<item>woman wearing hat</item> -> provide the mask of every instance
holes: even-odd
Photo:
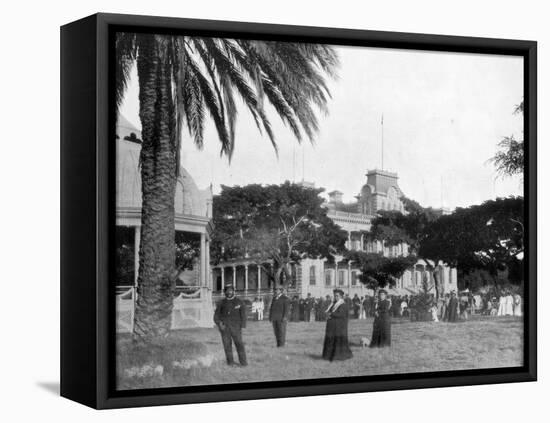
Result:
[[[337,289],[332,292],[334,292],[334,300],[326,310],[327,321],[325,337],[322,355],[323,359],[331,361],[338,360],[345,360],[352,357],[352,353],[349,347],[348,340],[348,326],[349,310],[344,300],[344,291]]]
[[[387,298],[387,292],[383,289],[378,290],[378,299],[375,306],[375,317],[373,325],[373,329],[370,347],[385,347],[391,345],[391,317],[390,315],[391,303]]]

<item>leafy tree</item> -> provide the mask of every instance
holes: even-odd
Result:
[[[516,140],[513,135],[508,137],[504,137],[499,143],[498,146],[500,149],[490,160],[495,166],[498,174],[502,176],[512,176],[518,174],[522,174],[524,169],[524,139]],[[514,114],[524,113],[524,103],[523,101],[514,109]]]
[[[332,261],[334,254],[344,252],[347,234],[328,217],[322,199],[319,195],[324,189],[307,188],[297,184],[286,182],[284,184],[263,186],[258,184],[231,187],[223,186],[220,195],[214,197],[213,210],[215,230],[212,242],[212,257],[215,262],[245,257],[257,264],[268,274],[275,288],[279,283],[285,286],[291,281],[290,265],[304,258],[325,258]],[[269,261],[273,266],[266,266]]]
[[[263,106],[268,101],[299,141],[305,136],[312,140],[318,129],[316,109],[327,112],[328,90],[325,78],[334,76],[338,61],[335,51],[329,45],[226,39],[119,32],[116,37],[116,105],[121,104],[133,64],[137,68],[139,91],[139,114],[142,131],[142,145],[140,155],[140,166],[142,186],[142,228],[139,254],[138,299],[136,305],[134,332],[140,337],[149,338],[165,335],[169,331],[176,274],[174,240],[174,197],[181,152],[181,138],[185,127],[197,147],[202,148],[205,123],[209,117],[214,123],[221,146],[221,153],[231,157],[235,147],[235,127],[238,111],[237,98],[241,99],[253,118],[260,132],[264,132],[276,148],[275,137]]]
[[[487,201],[482,204],[464,208],[459,208],[450,215],[443,216],[431,224],[426,238],[421,245],[420,254],[428,256],[438,255],[443,261],[465,273],[469,273],[477,269],[485,269],[491,276],[496,287],[499,271],[509,270],[509,275],[519,278],[510,282],[521,283],[522,273],[517,270],[522,267],[524,247],[523,219],[524,213],[524,201],[522,197],[510,197]]]
[[[176,250],[176,269],[178,273],[188,269],[192,270],[195,262],[199,257],[200,253],[200,237],[188,233],[176,232],[175,240]]]
[[[359,267],[361,274],[358,276],[359,280],[369,288],[374,290],[388,286],[392,287],[403,274],[408,269],[416,263],[416,257],[411,255],[404,257],[386,257],[378,253],[370,253],[352,250],[345,253],[346,260],[350,261]]]
[[[418,259],[422,259],[425,262],[427,270],[431,272],[435,285],[436,296],[438,297],[441,290],[441,279],[437,271],[437,267],[441,260],[436,250],[425,251],[421,249],[422,243],[426,239],[430,225],[441,216],[441,211],[431,208],[424,208],[416,201],[403,197],[402,200],[405,207],[405,214],[398,211],[379,211],[377,216],[372,222],[371,231],[366,235],[371,239],[381,241],[385,246],[389,247],[402,244],[407,244],[409,248],[410,253]]]

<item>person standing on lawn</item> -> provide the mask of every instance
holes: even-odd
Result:
[[[450,299],[450,295],[451,294],[447,293],[445,295],[443,307],[442,316],[443,316],[442,320],[444,321],[448,321],[449,319],[449,309]]]
[[[270,309],[270,314],[269,318],[272,323],[276,340],[277,347],[284,347],[286,342],[286,328],[290,313],[290,302],[288,298],[284,293],[284,289],[280,286],[276,292],[276,296],[273,298]]]
[[[522,299],[521,297],[517,292],[514,296],[513,312],[514,316],[522,316],[522,309],[521,311],[522,305]]]
[[[225,298],[218,304],[214,314],[214,321],[220,331],[227,362],[227,364],[231,366],[235,365],[233,357],[232,343],[234,343],[236,348],[239,360],[241,366],[246,366],[247,362],[245,349],[242,337],[242,329],[246,327],[246,305],[239,299],[235,295],[234,287],[231,285],[226,285],[224,289]]]
[[[359,294],[355,294],[352,300],[354,317],[355,319],[359,319],[360,315],[361,304],[361,300],[358,295]]]
[[[252,304],[252,308],[251,310],[253,314],[256,318],[256,320],[260,321],[263,320],[263,313],[264,305],[262,299],[258,297],[256,297]]]
[[[459,306],[459,302],[455,291],[453,291],[449,300],[448,308],[447,313],[447,321],[450,322],[457,322],[458,320]]]
[[[508,316],[513,316],[514,314],[514,298],[511,291],[507,289],[505,297],[505,315]]]
[[[310,322],[313,320],[312,317],[312,312],[314,308],[315,299],[311,296],[311,293],[308,293],[304,304],[304,321],[306,322]]]
[[[373,324],[373,329],[370,346],[371,348],[376,347],[385,347],[391,345],[391,301],[387,297],[387,292],[383,289],[378,290],[378,299],[375,304],[375,309],[374,314],[375,318]]]
[[[359,319],[363,320],[366,319],[366,313],[364,305],[365,297],[362,296],[360,299],[360,310]]]
[[[349,310],[348,306],[344,300],[344,291],[337,289],[334,292],[334,300],[326,310],[327,320],[325,336],[322,354],[323,359],[330,361],[341,360],[345,360],[352,357],[352,353],[349,347],[348,338],[348,328]]]

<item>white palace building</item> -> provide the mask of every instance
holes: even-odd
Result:
[[[371,222],[379,210],[396,210],[405,212],[401,198],[403,194],[398,184],[398,175],[394,173],[376,169],[368,171],[366,183],[361,189],[354,203],[343,203],[341,191],[328,192],[329,198],[325,205],[328,210],[328,216],[348,233],[347,249],[383,254],[388,257],[397,256],[407,256],[409,252],[407,243],[391,247],[384,246],[381,241],[367,241],[362,234],[371,230]],[[293,287],[289,289],[289,295],[307,296],[308,293],[315,297],[322,297],[332,294],[333,289],[339,288],[349,295],[373,295],[372,291],[366,288],[358,279],[360,271],[341,257],[335,257],[335,263],[330,264],[324,259],[304,259],[298,264],[292,266]],[[213,268],[213,294],[215,298],[221,296],[225,283],[232,283],[236,288],[239,295],[251,299],[257,296],[269,295],[272,290],[267,277],[258,266],[245,259],[221,262]],[[427,280],[429,286],[433,286],[432,277],[424,261],[420,259],[414,267],[406,271],[393,288],[389,289],[389,294],[400,295],[414,295],[422,289],[423,281]],[[457,276],[456,269],[441,265],[437,269],[440,275],[443,294],[457,289]],[[312,183],[302,183],[307,186],[314,187]]]
[[[194,241],[201,248],[194,261],[193,270],[184,271],[179,277],[172,318],[172,329],[213,326],[213,303],[222,296],[225,283],[233,283],[239,296],[251,299],[272,294],[273,289],[267,276],[258,266],[245,259],[219,263],[215,267],[210,264],[210,239],[212,231],[212,187],[200,190],[189,173],[181,167],[177,183],[175,202],[176,233]],[[117,332],[132,332],[136,291],[141,217],[141,182],[138,164],[141,145],[141,132],[120,115],[117,126],[116,204],[117,248],[118,254],[117,273],[114,283],[117,294]],[[370,230],[372,221],[378,210],[397,210],[405,212],[397,174],[381,170],[372,170],[367,173],[367,179],[353,203],[343,203],[341,191],[331,191],[326,205],[329,217],[348,233],[347,249],[381,253],[386,256],[406,256],[409,252],[406,244],[388,248],[380,242],[367,242],[361,234]],[[334,264],[330,264],[324,259],[305,259],[292,267],[293,282],[289,294],[305,297],[309,293],[316,298],[332,294],[332,290],[337,287],[350,295],[373,295],[357,280],[360,271],[337,256]],[[419,261],[415,266],[404,273],[390,293],[398,295],[414,294],[419,292],[425,278],[431,286],[430,275],[423,261]],[[457,270],[446,266],[439,266],[443,293],[457,289]]]

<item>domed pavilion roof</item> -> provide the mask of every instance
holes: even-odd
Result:
[[[117,211],[124,209],[141,209],[141,177],[139,167],[139,158],[141,147],[141,131],[120,114],[117,122],[116,187],[116,201]],[[211,217],[211,210],[212,192],[210,188],[200,191],[191,175],[181,166],[176,186],[175,203],[176,217],[181,216]]]

